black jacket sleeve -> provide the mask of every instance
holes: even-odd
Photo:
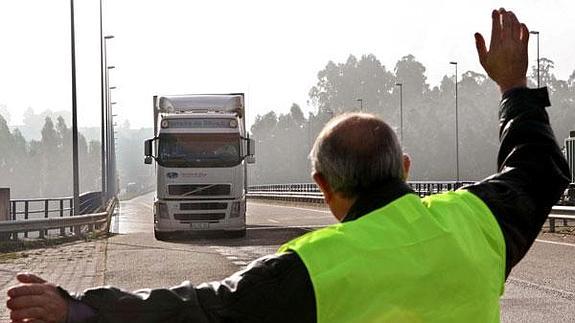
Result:
[[[248,268],[218,282],[205,283],[195,287],[189,281],[168,289],[140,290],[132,293],[111,287],[103,287],[88,290],[76,298],[93,309],[95,314],[88,322],[118,323],[123,322],[250,322],[316,322],[315,300],[312,285],[305,266],[297,254],[290,252],[284,254],[266,256],[258,259],[251,263]]]
[[[545,107],[550,105],[546,88],[534,89],[521,88],[505,94],[500,105],[500,129],[499,136],[501,142],[497,161],[498,173],[480,182],[466,188],[484,201],[496,218],[504,236],[506,247],[506,277],[511,270],[524,256],[535,240],[552,208],[569,182],[569,170],[565,159],[556,142]]]

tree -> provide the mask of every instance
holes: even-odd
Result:
[[[61,144],[61,141],[52,121],[51,117],[46,117],[44,125],[41,131],[40,152],[41,156],[41,163],[40,167],[41,171],[41,180],[42,196],[58,196],[61,191],[61,183],[59,174],[62,165],[59,161],[59,156]]]
[[[327,112],[331,111],[336,114],[348,111],[356,111],[360,109],[360,105],[356,100],[361,99],[363,104],[364,110],[376,113],[381,114],[389,107],[388,103],[394,82],[393,74],[389,72],[381,64],[373,54],[363,55],[359,61],[352,55],[349,56],[345,64],[336,64],[330,60],[323,70],[318,73],[318,82],[309,92],[310,98],[314,105],[318,107],[319,112]]]
[[[271,111],[266,114],[262,116],[257,115],[254,123],[251,128],[251,132],[257,137],[262,137],[266,136],[271,135],[277,124],[277,114],[273,111]]]
[[[547,86],[552,88],[556,79],[553,73],[554,67],[554,62],[550,59],[545,57],[541,57],[539,61],[539,65],[540,71],[539,69],[540,85],[542,87]],[[538,65],[533,65],[532,68],[531,74],[529,78],[529,87],[536,87],[537,83]]]
[[[6,105],[0,104],[0,116],[2,116],[7,123],[8,124],[10,123],[11,117],[10,113]]]
[[[0,178],[10,178],[10,170],[12,166],[11,156],[12,144],[12,136],[8,127],[7,121],[0,114],[0,151],[2,152],[0,155]]]
[[[303,125],[306,121],[305,117],[299,105],[295,103],[293,103],[290,109],[290,115],[295,124],[299,125]]]
[[[404,93],[408,94],[408,98],[419,99],[429,91],[429,86],[426,82],[427,79],[425,75],[426,70],[422,63],[418,62],[413,55],[409,54],[401,58],[401,60],[396,63],[395,70],[396,79],[403,84]]]

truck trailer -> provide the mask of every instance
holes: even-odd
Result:
[[[246,231],[247,164],[255,162],[254,155],[255,145],[254,140],[249,138],[245,123],[245,102],[243,93],[222,94],[154,96],[153,101],[154,125],[154,137],[144,142],[145,164],[152,164],[155,159],[155,172],[157,180],[156,192],[154,200],[154,234],[157,240],[169,239],[176,232],[200,233],[211,232],[222,232],[229,236],[244,236]]]

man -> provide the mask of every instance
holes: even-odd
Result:
[[[8,290],[12,321],[37,320],[47,322],[315,322],[499,322],[499,297],[503,292],[505,278],[526,253],[535,239],[551,208],[567,184],[568,167],[556,143],[544,108],[549,105],[546,89],[526,89],[528,29],[510,12],[500,9],[492,13],[493,26],[489,52],[481,35],[475,35],[480,62],[490,76],[499,86],[503,97],[500,108],[500,131],[501,145],[498,157],[499,173],[461,190],[420,199],[405,183],[411,161],[402,153],[395,134],[382,120],[367,114],[351,114],[338,117],[328,123],[317,139],[310,155],[313,168],[313,176],[333,214],[342,223],[310,233],[285,244],[276,254],[256,260],[247,268],[222,281],[193,286],[188,282],[169,289],[142,290],[132,293],[109,287],[95,288],[75,297],[31,274],[20,274],[17,278],[23,284]]]

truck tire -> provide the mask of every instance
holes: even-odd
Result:
[[[226,236],[230,238],[242,238],[246,236],[246,230],[244,229],[245,230],[231,231],[226,233]]]
[[[163,241],[168,240],[170,236],[169,233],[165,232],[159,232],[155,230],[154,231],[154,235],[155,239],[159,241]]]

